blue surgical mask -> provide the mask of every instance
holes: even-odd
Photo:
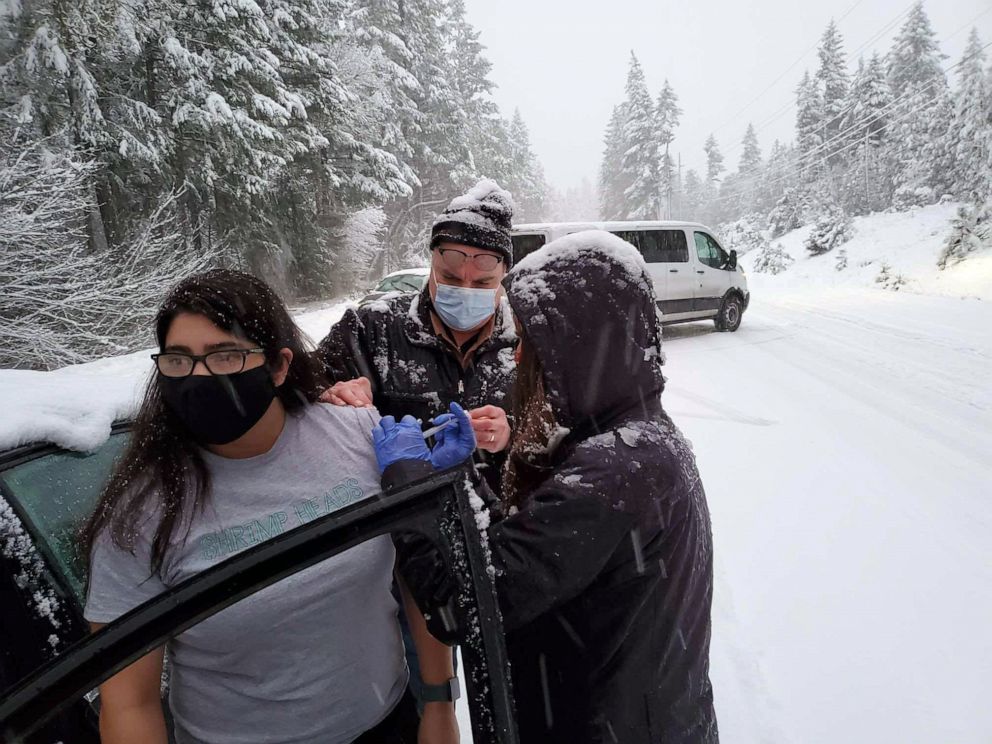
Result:
[[[434,307],[442,321],[450,328],[460,331],[467,331],[478,327],[492,316],[495,312],[496,299],[498,288],[488,289],[458,287],[439,283],[435,277],[436,289],[436,297],[434,301]]]

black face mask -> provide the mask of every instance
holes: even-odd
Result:
[[[164,401],[190,431],[198,442],[217,445],[230,443],[247,433],[264,415],[276,394],[276,389],[268,369],[264,365],[234,375],[192,375],[180,378],[171,378],[159,374],[159,383]]]

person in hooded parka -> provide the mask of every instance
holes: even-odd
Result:
[[[502,503],[493,505],[488,535],[508,647],[521,741],[525,744],[582,744],[586,742],[632,744],[710,743],[718,740],[708,660],[711,630],[712,538],[706,498],[690,445],[662,408],[661,331],[651,280],[640,255],[627,243],[605,232],[587,231],[557,240],[523,260],[504,282],[521,337],[513,405],[515,432],[504,477]],[[388,420],[376,432],[377,453],[387,487],[418,476],[431,466],[399,451],[403,424]],[[444,594],[435,565],[404,575],[426,614],[432,598]],[[466,416],[456,416],[458,426],[445,432],[446,437],[458,436],[470,426]],[[436,560],[450,560],[442,541]],[[424,567],[422,544],[420,560],[405,564]],[[479,478],[475,487],[484,493],[487,485]],[[414,442],[413,425],[406,441]]]

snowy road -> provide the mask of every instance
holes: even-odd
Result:
[[[815,295],[769,295],[759,290],[739,332],[719,335],[709,322],[666,328],[667,378],[666,407],[694,443],[712,511],[717,556],[712,672],[724,742],[987,742],[992,740],[992,707],[985,698],[992,675],[992,562],[992,303],[874,291],[837,291]]]

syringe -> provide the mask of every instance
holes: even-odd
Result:
[[[423,438],[427,439],[433,436],[442,430],[453,426],[457,423],[455,419],[449,419],[449,420],[439,425],[430,428],[423,432]]]

